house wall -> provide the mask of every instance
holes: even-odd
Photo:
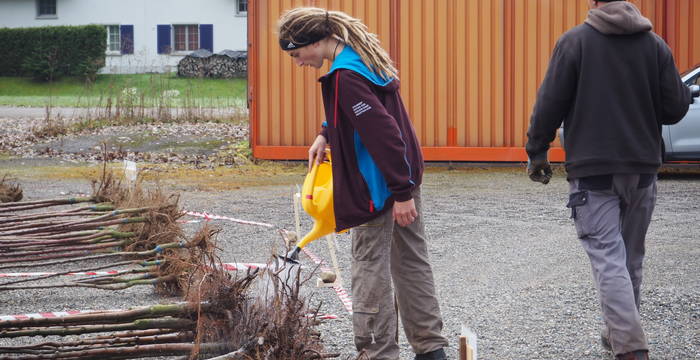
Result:
[[[246,27],[247,17],[236,14],[237,0],[210,0],[199,2],[180,0],[57,0],[57,19],[38,19],[36,15],[36,2],[31,0],[1,0],[0,5],[0,27],[24,27],[97,24],[112,25],[134,25],[134,55],[107,55],[106,65],[100,72],[108,73],[174,72],[178,61],[187,53],[157,54],[157,24],[213,24],[213,39],[214,53],[225,49],[236,50],[246,50],[247,34]]]

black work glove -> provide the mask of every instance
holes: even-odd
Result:
[[[552,176],[552,170],[550,165],[547,159],[547,152],[536,155],[537,156],[528,159],[527,173],[529,177],[532,181],[539,182],[543,184],[548,184]]]

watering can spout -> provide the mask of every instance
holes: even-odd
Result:
[[[311,231],[305,235],[299,243],[291,251],[286,254],[285,258],[289,261],[297,263],[299,253],[305,245],[313,241],[331,233],[334,231],[334,224],[329,224],[323,221],[316,221]]]
[[[302,248],[309,243],[317,239],[330,234],[335,231],[334,230],[335,221],[329,222],[323,219],[316,219],[316,220],[312,229],[309,233],[307,233],[297,245],[298,247]]]

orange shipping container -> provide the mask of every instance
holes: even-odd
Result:
[[[328,65],[319,70],[296,67],[289,56],[279,49],[275,28],[277,19],[286,10],[299,6],[317,6],[346,12],[363,20],[372,32],[377,33],[399,68],[402,94],[422,145],[426,160],[455,161],[523,161],[527,159],[523,149],[530,114],[554,44],[562,33],[583,21],[587,12],[587,2],[583,0],[445,0],[428,2],[420,0],[257,0],[249,2],[249,97],[252,148],[255,157],[267,159],[307,159],[307,149],[317,134],[324,119],[318,78],[328,71]],[[666,39],[674,51],[681,72],[700,62],[700,40],[696,32],[691,31],[691,24],[700,23],[700,3],[696,0],[632,0],[654,24],[656,32]],[[562,161],[565,155],[556,143],[550,154],[551,161]]]

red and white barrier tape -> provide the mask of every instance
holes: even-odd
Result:
[[[215,215],[204,212],[185,211],[185,214],[192,216],[204,218],[205,221],[218,220],[225,220],[234,222],[242,224],[253,225],[261,226],[271,228],[276,228],[276,226],[271,224],[259,222],[245,220],[233,218],[232,217]]]
[[[203,221],[199,220],[176,220],[176,222],[181,224],[196,223],[200,223]]]
[[[264,269],[269,265],[262,263],[223,263],[222,265],[223,269],[228,271]],[[112,270],[108,271],[78,272],[63,274],[66,276],[73,276],[77,275],[84,276],[93,276],[116,275],[123,273],[127,273],[130,270]],[[0,278],[21,277],[38,277],[42,276],[55,275],[55,272],[27,272],[23,273],[0,273]]]
[[[263,269],[267,268],[268,264],[258,263],[223,263],[222,265],[223,269],[229,271],[246,270],[250,269],[252,270],[259,269]]]
[[[351,297],[343,287],[339,285],[332,287],[341,301],[344,307],[348,313],[352,314],[352,301]],[[320,265],[322,271],[334,271],[329,268],[323,260],[318,257],[312,252],[306,248],[302,248],[302,251],[315,263]]]
[[[118,312],[126,310],[68,310],[70,311],[49,312],[45,312],[11,315],[0,315],[0,323],[4,321],[51,318],[59,318],[73,315],[95,313]],[[331,314],[317,314],[315,318],[322,320],[330,320],[337,319],[338,316]],[[306,317],[312,317],[314,314],[307,314]]]
[[[330,314],[317,314],[316,317],[316,319],[325,320],[333,320],[338,319],[338,316]],[[308,318],[313,316],[313,314],[307,314],[306,317]]]

